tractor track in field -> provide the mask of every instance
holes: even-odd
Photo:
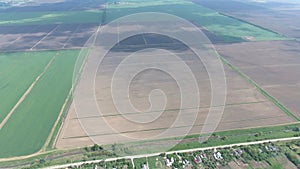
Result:
[[[56,55],[57,57],[57,52],[48,63],[45,67],[44,69],[36,78],[26,91],[21,97],[18,101],[6,116],[0,124],[0,131],[3,128],[7,121],[8,121],[15,111],[19,106],[26,98],[28,95],[32,90],[41,77],[42,77],[51,65],[55,59]]]

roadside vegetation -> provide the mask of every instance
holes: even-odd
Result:
[[[178,138],[171,139],[153,140],[156,144],[149,146],[150,142],[143,142],[123,144],[116,144],[99,146],[99,145],[77,149],[65,150],[53,150],[47,153],[23,160],[0,162],[0,167],[15,166],[19,166],[33,168],[38,168],[48,166],[84,161],[98,160],[121,156],[140,154],[153,153],[161,152],[160,151],[159,147],[154,146],[160,144],[163,146],[175,139],[180,139]],[[212,135],[207,142],[199,143],[199,139],[200,135],[193,135],[182,138],[182,141],[170,150],[179,150],[215,146],[224,145],[249,141],[265,140],[266,139],[292,137],[300,135],[300,124],[295,124],[293,125],[272,127],[230,131],[218,132]],[[300,145],[300,141],[294,141],[290,142],[281,142],[273,144],[269,143],[257,145],[239,147],[245,153],[239,156],[240,158],[232,155],[233,149],[237,149],[237,147],[222,149],[217,150],[222,154],[223,160],[219,161],[211,161],[206,158],[202,161],[201,165],[209,166],[228,165],[237,158],[247,164],[251,162],[252,160],[265,163],[269,165],[278,165],[275,159],[281,159],[282,161],[286,158],[295,165],[299,165]],[[164,156],[157,157],[151,157],[139,159],[134,159],[135,167],[142,166],[147,161],[149,166],[157,165],[164,168],[165,162]],[[122,161],[97,164],[99,166],[115,166],[123,164],[129,167],[128,160],[123,161]],[[196,155],[192,153],[182,154],[182,156],[190,159]],[[213,159],[213,150],[210,151],[205,151],[206,154],[211,154]],[[94,165],[90,164],[86,164],[86,168],[96,167]],[[147,147],[151,147],[152,151],[147,151]],[[266,145],[271,146],[267,152]],[[166,157],[173,157],[169,155]]]
[[[129,159],[105,160],[105,157],[109,157],[109,153],[95,145],[87,152],[91,151],[99,155],[98,157],[104,159],[96,163],[87,163],[76,166],[71,166],[68,168],[95,169],[93,168],[108,169],[152,169],[175,168],[182,169],[189,168],[196,169],[200,168],[207,169],[213,169],[225,167],[226,168],[231,168],[235,166],[239,166],[243,168],[256,168],[277,169],[294,168],[296,169],[300,167],[299,155],[300,155],[299,149],[300,145],[300,140],[286,142],[268,143],[245,146],[237,146],[219,149],[212,149],[201,151],[194,151],[183,153],[177,153],[169,154],[163,153],[158,156],[145,157],[141,158]],[[37,168],[47,166],[48,162],[44,159],[41,159],[28,168]]]

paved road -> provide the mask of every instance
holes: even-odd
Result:
[[[115,161],[119,159],[131,159],[133,163],[133,159],[138,158],[143,158],[148,157],[157,156],[163,153],[169,154],[180,153],[192,152],[197,151],[201,151],[213,149],[228,148],[228,147],[241,146],[252,145],[265,143],[272,142],[289,141],[296,140],[300,140],[300,137],[288,137],[290,138],[273,139],[258,141],[249,142],[233,144],[218,146],[208,147],[191,149],[181,150],[175,151],[163,152],[148,154],[138,155],[121,157],[113,158],[106,159],[105,161]],[[82,162],[72,163],[61,165],[53,166],[45,168],[46,169],[57,169],[66,168],[72,166],[79,166],[85,164],[99,163],[103,161],[104,160],[91,160],[93,161],[88,161]]]

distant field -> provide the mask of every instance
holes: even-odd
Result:
[[[35,52],[35,58],[29,59],[33,62],[23,63],[33,68],[28,70],[30,70],[42,67],[50,58],[54,56],[54,60],[47,71],[45,73],[39,80],[26,98],[19,106],[1,130],[0,135],[1,144],[0,145],[0,158],[31,154],[39,150],[44,144],[57,118],[63,104],[69,92],[71,86],[73,69],[79,50],[67,50],[63,51]],[[28,81],[26,76],[21,77],[15,79],[14,83],[21,83],[23,78]],[[29,55],[32,53],[15,53],[16,57],[20,56],[21,60],[23,55]],[[10,62],[14,62],[13,57]],[[42,57],[46,61],[41,61]]]
[[[197,25],[206,29],[216,35],[220,37],[226,42],[258,41],[269,40],[282,40],[286,39],[286,38],[276,33],[246,22],[220,14],[217,12],[191,2],[186,1],[182,0],[172,1],[164,0],[158,1],[142,1],[132,0],[117,4],[116,4],[111,1],[109,1],[107,9],[107,16],[106,23],[120,17],[140,12],[162,12],[172,14],[186,19],[192,22]]]
[[[245,1],[227,0],[226,3],[222,3],[218,0],[193,0],[193,2],[204,6],[209,8],[244,20],[253,23],[280,33],[288,37],[295,38],[300,38],[300,33],[299,29],[300,25],[300,22],[295,22],[300,16],[300,12],[295,11],[297,10],[299,11],[300,7],[299,1],[282,1],[282,3],[271,2],[267,3],[261,3],[258,1]]]
[[[0,13],[1,16],[0,21],[0,26],[15,25],[33,25],[52,24],[60,24],[65,23],[63,24],[74,23],[99,23],[101,20],[101,13],[103,13],[99,10],[88,10],[84,11],[66,11],[44,12],[10,12]]]

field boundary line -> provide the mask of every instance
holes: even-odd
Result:
[[[58,25],[49,32],[42,38],[34,45],[30,48],[31,51],[45,39],[57,29],[60,25],[61,24]]]
[[[286,107],[280,102],[271,95],[261,87],[253,80],[248,76],[236,67],[229,62],[228,60],[223,57],[215,50],[214,51],[217,56],[222,62],[228,66],[251,84],[263,95],[275,105],[287,115],[293,119],[294,120],[298,122],[300,121],[300,119],[296,116]]]
[[[25,99],[32,90],[41,77],[42,77],[51,65],[55,59],[55,58],[57,54],[52,57],[52,58],[48,63],[44,69],[37,77],[29,87],[26,91],[21,97],[18,101],[6,116],[0,124],[0,131],[6,123],[10,118],[15,111],[19,106]]]
[[[254,104],[266,103],[271,102],[268,100],[261,100],[263,101],[249,102],[245,102],[233,103],[222,105],[208,106],[192,107],[175,109],[167,109],[163,111],[169,112],[172,111],[187,110],[204,109],[208,109],[212,107],[216,108],[221,107],[228,106],[226,107],[231,106],[247,105]],[[111,117],[120,116],[120,114],[108,114],[106,115],[99,115],[89,116],[77,118],[72,118],[72,120],[77,119],[85,119],[94,118],[107,117]],[[160,112],[163,110],[156,110],[154,111],[148,111],[142,113],[144,114],[148,114]],[[136,115],[141,113],[135,112],[130,112],[128,113],[124,113],[124,115]]]

